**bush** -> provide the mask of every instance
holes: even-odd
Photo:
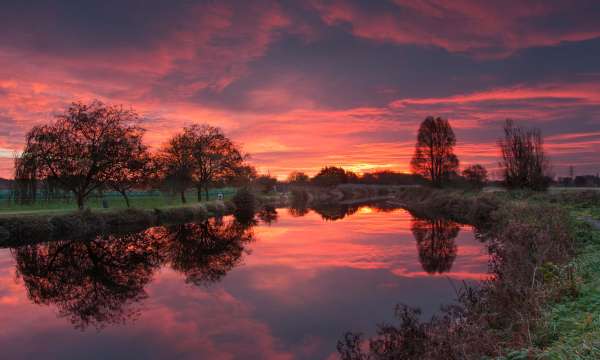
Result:
[[[241,222],[249,221],[254,217],[254,213],[256,208],[256,198],[252,191],[248,187],[243,187],[238,190],[234,196],[232,200],[235,206],[235,210],[234,214],[237,219]]]

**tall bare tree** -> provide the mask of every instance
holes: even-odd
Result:
[[[449,176],[458,170],[459,162],[453,150],[456,143],[456,137],[448,121],[439,117],[435,118],[429,116],[421,124],[418,133],[415,151],[411,163],[411,167],[413,172],[422,176],[430,181],[436,187],[442,186]]]
[[[504,130],[504,138],[500,139],[498,143],[502,153],[502,160],[499,165],[502,167],[505,186],[512,188],[529,188],[535,190],[543,190],[547,188],[548,184],[546,177],[546,173],[549,167],[549,163],[543,148],[543,140],[540,129],[536,128],[529,129],[515,126],[513,121],[509,119],[505,121]]]
[[[57,116],[54,123],[34,127],[26,136],[26,146],[18,162],[17,171],[25,173],[34,172],[37,179],[46,179],[51,178],[75,196],[79,209],[83,209],[86,198],[94,191],[106,185],[113,176],[124,168],[133,155],[141,146],[143,129],[136,125],[139,116],[134,111],[115,106],[108,106],[96,100],[88,104],[77,102],[71,104],[64,113]]]

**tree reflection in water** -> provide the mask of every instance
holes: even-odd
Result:
[[[333,221],[340,220],[355,213],[360,209],[361,205],[333,204],[324,204],[320,205],[315,205],[312,209],[322,217],[322,219],[329,221]]]
[[[161,260],[156,247],[152,246],[154,239],[142,233],[120,237],[110,236],[96,238],[91,241],[59,241],[41,245],[33,245],[20,248],[14,251],[17,265],[17,276],[23,279],[29,298],[36,304],[56,304],[60,316],[69,318],[76,328],[83,329],[90,325],[100,328],[109,323],[122,323],[138,314],[134,306],[125,306],[138,302],[147,296],[144,290],[145,285],[151,280],[153,270],[160,265]]]
[[[300,217],[304,216],[309,213],[309,209],[308,207],[304,205],[298,205],[297,203],[295,207],[294,204],[290,204],[292,205],[288,208],[288,212],[291,216],[296,217]]]
[[[59,316],[69,318],[75,327],[82,330],[90,326],[100,329],[107,325],[122,323],[136,318],[140,312],[137,304],[148,296],[144,289],[150,281],[155,270],[169,263],[173,269],[183,273],[187,281],[198,285],[217,281],[240,262],[247,243],[253,239],[253,233],[250,228],[235,221],[212,220],[203,223],[154,228],[139,233],[122,236],[101,236],[89,241],[59,241],[23,247],[11,250],[16,261],[17,277],[22,279],[32,302],[37,304],[54,305],[58,308]]]
[[[276,208],[272,206],[268,205],[264,206],[263,206],[257,214],[258,218],[264,223],[270,226],[272,223],[277,221],[278,215]]]
[[[240,263],[245,250],[245,245],[253,240],[254,236],[251,228],[236,221],[232,221],[225,223],[215,220],[197,224],[187,224],[174,226],[167,229],[170,235],[168,257],[172,268],[184,274],[187,282],[197,285],[214,283],[220,280],[228,272]]]
[[[457,255],[457,247],[455,243],[455,239],[460,231],[459,225],[451,221],[443,219],[414,219],[412,225],[412,231],[416,241],[419,255],[419,259],[424,270],[430,274],[449,272]]]

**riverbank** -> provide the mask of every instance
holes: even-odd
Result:
[[[398,324],[379,327],[377,340],[365,342],[359,334],[348,333],[337,345],[343,359],[355,359],[358,354],[371,358],[384,358],[390,354],[402,358],[434,359],[529,358],[562,358],[595,359],[600,357],[600,317],[600,234],[590,224],[596,226],[600,218],[600,193],[592,192],[535,193],[522,191],[512,192],[481,192],[419,188],[415,189],[399,189],[388,203],[392,206],[403,207],[419,217],[440,217],[475,226],[479,237],[487,243],[490,254],[490,280],[484,281],[476,288],[466,287],[458,290],[458,304],[444,308],[438,316],[427,322],[419,322],[416,310],[400,305],[396,312]]]
[[[571,263],[574,269],[574,274],[579,284],[578,293],[576,297],[552,304],[545,312],[545,326],[539,335],[546,338],[548,342],[545,347],[541,349],[540,357],[552,359],[600,359],[600,205],[596,202],[583,201],[579,203],[571,202],[564,205],[569,211],[574,223],[574,233],[577,243],[577,252]]]
[[[6,214],[0,214],[0,247],[13,247],[54,240],[63,240],[85,238],[100,234],[120,234],[140,231],[153,226],[199,221],[203,221],[213,217],[232,215],[238,210],[258,211],[265,206],[277,207],[286,205],[286,200],[278,195],[256,196],[255,209],[237,209],[234,201],[230,200],[221,201],[219,200],[168,207],[150,209],[140,208],[114,209],[109,210],[99,209],[56,213]]]

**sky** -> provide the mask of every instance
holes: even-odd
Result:
[[[463,167],[478,162],[493,170],[498,167],[499,153],[496,145],[506,118],[542,129],[555,176],[565,176],[572,164],[576,174],[600,173],[600,2],[591,0],[563,1],[392,0],[266,1],[58,0],[46,1],[0,0],[0,176],[12,178],[12,157],[23,148],[25,133],[34,125],[50,122],[71,102],[97,100],[133,108],[141,114],[148,144],[155,150],[184,126],[202,122],[220,127],[251,156],[251,162],[259,171],[283,178],[294,169],[314,174],[324,165],[333,165],[359,172],[381,170],[408,171],[419,124],[427,115],[448,118],[457,136],[456,152]]]

